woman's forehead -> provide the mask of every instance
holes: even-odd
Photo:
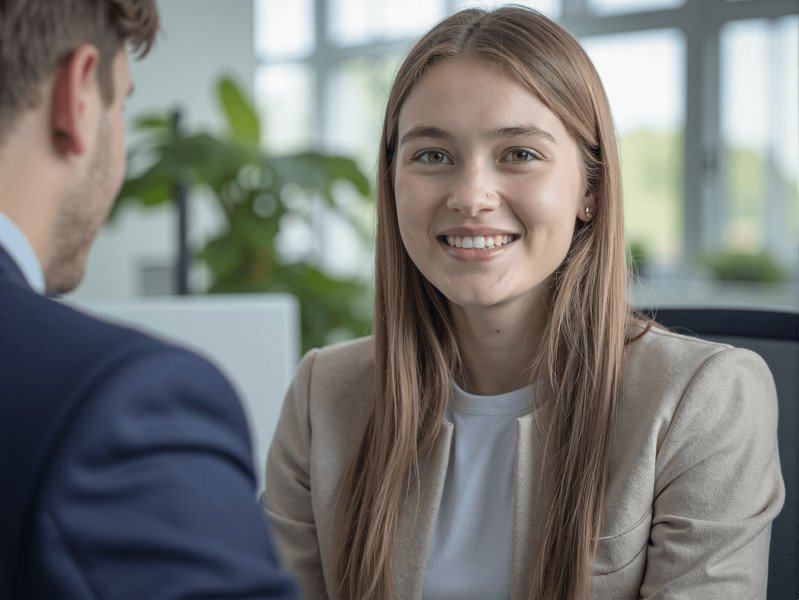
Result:
[[[488,137],[500,130],[515,128],[549,133],[556,140],[566,134],[566,130],[560,119],[531,89],[508,72],[487,60],[475,57],[459,58],[443,60],[429,68],[422,76],[410,92],[400,108],[398,122],[398,133],[400,141],[411,129],[434,128],[453,134],[466,131],[479,132]]]

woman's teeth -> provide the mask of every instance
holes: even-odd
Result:
[[[446,241],[449,246],[454,247],[468,249],[477,249],[494,248],[502,246],[514,241],[516,235],[511,234],[507,235],[483,236],[446,236]]]

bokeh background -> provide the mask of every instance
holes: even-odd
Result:
[[[74,297],[87,302],[125,301],[177,292],[178,216],[171,190],[154,193],[157,182],[143,177],[158,165],[187,191],[187,245],[192,258],[187,281],[191,292],[287,291],[298,295],[303,313],[303,348],[368,333],[373,221],[372,185],[382,113],[393,73],[410,45],[438,19],[467,6],[491,7],[500,3],[457,0],[160,0],[164,34],[150,57],[131,64],[137,92],[128,101],[131,186],[92,251],[87,276]],[[606,84],[621,145],[628,249],[636,276],[629,293],[637,305],[717,305],[796,310],[799,306],[799,8],[797,0],[532,0],[524,3],[552,16],[581,40]],[[180,113],[180,133],[168,131],[175,110]]]

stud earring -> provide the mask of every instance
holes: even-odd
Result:
[[[591,209],[589,206],[585,206],[584,211],[587,219],[589,219],[592,217],[591,213]]]

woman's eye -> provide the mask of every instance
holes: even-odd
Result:
[[[429,150],[420,153],[415,156],[414,159],[420,162],[430,164],[451,164],[449,157],[443,152],[436,150]]]
[[[522,148],[519,148],[508,151],[504,156],[502,160],[505,162],[528,162],[541,159],[541,156],[537,153],[531,150]]]

